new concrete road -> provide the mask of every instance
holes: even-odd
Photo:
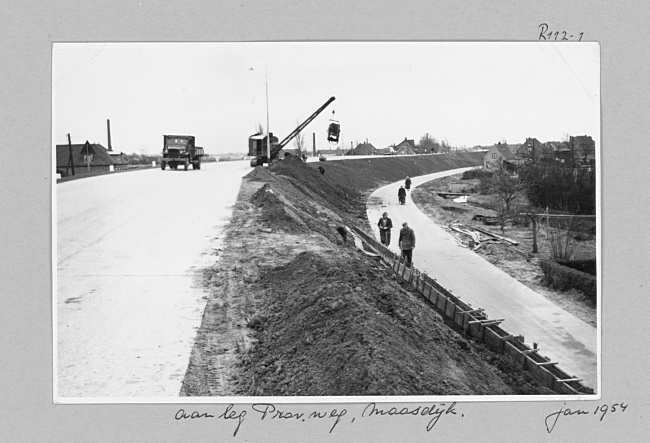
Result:
[[[65,397],[178,397],[197,330],[200,325],[207,294],[202,287],[202,269],[217,261],[216,251],[221,245],[221,231],[230,218],[242,177],[251,170],[248,161],[204,163],[201,170],[149,170],[113,174],[55,184],[56,247],[55,304],[55,396],[65,403]]]
[[[472,251],[458,246],[454,238],[418,209],[407,194],[406,205],[398,205],[397,192],[403,181],[379,188],[369,196],[367,213],[371,226],[375,227],[384,211],[388,213],[394,224],[390,249],[399,253],[398,240],[402,222],[406,221],[414,230],[416,237],[416,246],[413,252],[413,263],[416,268],[437,279],[441,284],[475,308],[483,308],[492,319],[504,318],[502,328],[514,335],[524,335],[527,344],[539,343],[540,353],[559,363],[561,369],[584,380],[583,383],[597,391],[598,356],[597,341],[597,329],[578,319],[511,277]],[[428,181],[462,172],[465,168],[417,177],[412,177],[412,189]],[[380,236],[377,227],[374,231],[377,240]]]

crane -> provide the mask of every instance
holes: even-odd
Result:
[[[271,160],[276,159],[280,151],[322,112],[326,108],[335,100],[335,97],[330,97],[327,101],[279,143],[275,143],[276,138],[271,132],[266,136],[270,136],[271,143],[270,156]],[[269,160],[266,154],[266,137],[260,135],[259,133],[249,137],[249,155],[251,159],[250,163],[252,167],[257,166],[269,161]]]

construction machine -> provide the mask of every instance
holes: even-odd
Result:
[[[335,97],[330,97],[325,103],[280,142],[277,143],[278,138],[274,137],[272,133],[269,134],[270,138],[270,161],[275,160],[282,149],[294,138],[328,106],[335,100]],[[259,133],[249,137],[249,156],[251,157],[250,164],[253,167],[269,162],[269,156],[267,152],[267,137]]]
[[[195,145],[195,137],[186,135],[164,135],[163,149],[161,161],[161,169],[164,170],[168,164],[171,169],[177,169],[181,164],[187,172],[190,164],[192,164],[193,169],[197,170],[201,168],[201,158],[204,154],[204,148]]]

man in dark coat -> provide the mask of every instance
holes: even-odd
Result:
[[[403,186],[400,186],[400,188],[398,191],[398,198],[400,203],[403,204],[404,204],[405,199],[406,195],[406,191]]]
[[[392,220],[388,216],[387,212],[384,212],[382,218],[379,219],[378,225],[380,232],[381,243],[386,246],[389,246],[391,237],[391,230],[393,227]]]
[[[411,183],[411,179],[407,176],[406,180],[405,181],[405,186],[407,191],[410,191]]]
[[[412,263],[412,252],[415,246],[415,235],[413,229],[409,228],[407,223],[405,222],[401,225],[404,227],[400,230],[400,234],[398,242],[400,248],[402,252],[402,257],[406,258],[404,261],[406,266],[411,267]]]

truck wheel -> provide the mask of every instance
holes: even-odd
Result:
[[[163,172],[166,168],[166,162],[162,161],[161,162],[161,170],[163,170]]]
[[[189,167],[189,160],[186,158],[184,162],[184,170],[187,171]]]

